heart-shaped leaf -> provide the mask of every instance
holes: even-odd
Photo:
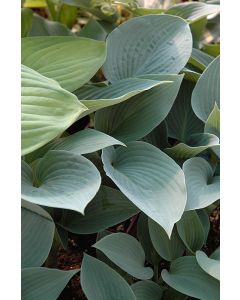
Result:
[[[39,206],[28,202],[23,200],[21,208],[21,257],[22,268],[29,267],[38,267],[42,265],[46,259],[50,251],[52,245],[54,234],[55,226],[53,221],[50,215],[43,209]]]
[[[50,300],[56,300],[69,281],[76,273],[80,271],[79,269],[72,270],[68,271],[64,271],[56,269],[45,268],[41,267],[36,267],[34,268],[26,268],[22,269],[22,276],[21,274],[22,286],[21,290],[22,292],[22,300],[41,300],[45,299]]]
[[[122,233],[114,233],[116,234],[111,234],[103,238],[93,245],[97,249],[102,251],[106,256],[118,266],[125,271],[134,277],[140,279],[150,279],[153,275],[153,270],[149,267],[144,267],[145,259],[145,254],[143,249],[141,245],[135,238],[128,234]]]
[[[177,74],[186,64],[191,54],[192,48],[192,38],[189,26],[184,20],[178,17],[166,15],[148,15],[131,19],[123,23],[110,33],[107,39],[107,57],[104,66],[104,73],[106,78],[112,83],[124,78],[135,77],[147,74]]]
[[[220,180],[219,176],[213,176],[213,169],[207,161],[199,157],[195,157],[197,158],[192,158],[186,161],[183,165],[183,170],[185,175],[187,190],[187,202],[185,210],[191,210],[203,208],[208,206],[218,200],[220,196]]]
[[[84,292],[88,300],[117,300],[121,299],[128,300],[137,300],[132,290],[125,280],[115,271],[109,267],[109,266],[97,259],[85,254],[82,262],[81,273],[81,285]]]
[[[173,147],[164,149],[164,150],[167,154],[175,159],[185,160],[189,158],[193,157],[210,148],[214,147],[219,146],[219,138],[216,136],[212,134],[206,133],[201,133],[199,134],[195,134],[191,135],[189,139],[187,140],[187,144],[181,143],[180,143]]]
[[[109,187],[105,186],[101,186],[98,192],[94,198],[87,206],[85,210],[84,216],[78,213],[71,211],[65,211],[64,216],[60,221],[60,225],[67,230],[74,233],[79,234],[89,234],[98,232],[107,228],[115,225],[126,220],[137,213],[138,209],[119,191]]]
[[[186,191],[184,175],[180,167],[175,162],[159,149],[149,144],[142,142],[132,142],[127,144],[127,147],[120,147],[115,150],[114,148],[108,148],[103,150],[102,157],[105,172],[128,198],[140,209],[151,218],[163,227],[166,232],[170,236],[174,225],[181,217],[185,207],[186,201]]]
[[[171,263],[170,269],[169,273],[167,270],[163,270],[161,274],[164,281],[170,286],[178,291],[191,297],[203,300],[219,300],[220,296],[220,290],[219,281],[214,278],[201,269],[196,260],[195,256],[185,256],[177,259]]]
[[[215,259],[209,258],[205,253],[201,251],[197,251],[196,254],[196,258],[198,263],[202,269],[210,275],[219,280],[220,280],[220,261]]]
[[[200,249],[201,249],[204,244],[205,240],[205,232],[203,226],[197,213],[196,212],[196,211],[191,210],[193,211],[185,211],[182,217],[177,223],[177,229],[178,233],[185,245],[188,249],[190,251],[193,253]]]
[[[117,105],[102,109],[96,113],[95,120],[95,127],[99,130],[111,135],[120,140],[126,142],[132,141],[140,139],[150,132],[165,119],[173,104],[178,92],[183,76],[181,75],[148,75],[146,79],[158,79],[160,83],[167,81],[172,81],[172,83],[161,84],[148,91],[142,93],[129,100]]]
[[[27,67],[22,64],[22,97],[21,101],[22,125],[22,155],[27,154],[39,148],[60,134],[72,124],[79,117],[81,113],[87,110],[85,106],[79,102],[76,96],[61,88],[59,84],[55,81],[46,77]]]
[[[194,86],[194,83],[183,79],[179,92],[175,101],[166,119],[168,126],[168,135],[171,137],[183,142],[187,141],[190,135],[197,133],[203,133],[203,126],[204,126],[203,122],[198,119],[194,113],[191,106],[191,97]]]
[[[163,295],[163,291],[161,287],[156,283],[152,281],[147,280],[145,281],[139,281],[130,286],[131,287],[136,297],[136,300],[161,300]]]
[[[74,91],[85,83],[89,81],[91,78],[102,65],[105,59],[106,51],[104,42],[84,38],[67,36],[47,36],[43,37],[27,37],[22,40],[22,63],[45,76],[56,80],[64,88],[70,91]]]
[[[94,197],[100,187],[101,179],[99,172],[96,168],[90,161],[83,157],[70,152],[57,150],[51,150],[42,158],[41,158],[33,170],[30,167],[26,162],[22,161],[22,198],[33,203],[51,207],[62,208],[74,210],[84,214],[84,210],[86,206]]]
[[[91,113],[100,109],[120,103],[132,97],[159,85],[164,85],[170,82],[160,82],[156,79],[132,78],[124,79],[120,80],[113,84],[107,86],[107,85],[98,86],[94,85],[85,85],[79,89],[73,92],[83,104],[90,110],[85,113],[87,114]]]
[[[220,58],[219,56],[213,60],[208,66],[202,74],[197,83],[193,91],[191,100],[194,113],[196,114],[198,118],[205,122],[208,118],[214,107],[215,103],[220,107]]]
[[[153,243],[154,247],[160,256],[164,259],[168,261],[171,261],[182,255],[185,249],[185,247],[181,240],[175,227],[174,226],[170,239],[163,228],[158,224],[149,218],[148,225],[149,223],[149,231],[152,243]]]

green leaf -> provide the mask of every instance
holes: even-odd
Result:
[[[90,19],[86,25],[81,29],[78,35],[82,37],[90,38],[93,39],[101,41],[103,41],[105,40],[107,36],[107,32],[104,29],[100,24],[99,22],[94,19]]]
[[[218,247],[210,256],[211,259],[220,260],[220,247]]]
[[[160,300],[162,299],[163,291],[161,287],[156,283],[152,281],[147,280],[145,281],[139,281],[130,286],[131,287],[136,297],[136,300]]]
[[[56,269],[52,269],[40,267],[36,267],[34,268],[26,268],[22,269],[22,274],[21,278],[22,282],[22,300],[56,300],[69,281],[79,270],[79,269],[72,270],[68,271],[63,271]]]
[[[204,244],[206,244],[208,237],[208,236],[210,229],[210,222],[209,217],[207,213],[204,209],[200,209],[196,210],[196,212],[197,213],[203,228],[205,233],[205,237]]]
[[[130,287],[127,283],[119,274],[104,263],[86,254],[85,254],[82,262],[81,273],[81,285],[84,292],[88,300],[117,300],[121,299],[128,300],[137,300],[133,292]]]
[[[198,68],[202,71],[204,71],[209,64],[213,61],[214,57],[211,56],[205,53],[200,50],[194,48],[193,47],[191,56],[189,60],[189,63]]]
[[[182,255],[185,249],[185,247],[180,238],[177,232],[176,227],[174,227],[170,238],[168,236],[163,228],[158,224],[149,218],[148,222],[149,226],[149,231],[152,243],[153,243],[154,247],[160,256],[164,259],[168,261],[171,261]]]
[[[211,62],[200,77],[193,91],[191,100],[192,104],[193,111],[194,111],[198,118],[205,122],[208,118],[214,107],[216,102],[219,108],[220,106],[220,57],[217,57]]]
[[[124,78],[134,77],[147,74],[157,74],[161,73],[168,74],[177,74],[186,64],[191,54],[192,48],[192,38],[189,26],[185,21],[178,17],[166,15],[148,15],[131,19],[123,23],[110,33],[107,39],[107,58],[104,67],[104,73],[106,78],[112,83]]]
[[[185,176],[187,191],[187,203],[185,209],[186,211],[189,210],[204,208],[208,206],[218,200],[220,196],[220,176],[213,176],[214,172],[211,166],[207,161],[199,157],[195,157],[197,158],[192,158],[186,161],[183,165],[183,169]]]
[[[148,218],[144,213],[140,213],[138,218],[137,227],[137,237],[141,244],[144,250],[146,258],[147,261],[153,265],[158,264],[160,260],[160,258],[153,245],[150,237],[149,230],[148,222]]]
[[[168,82],[159,82],[159,80],[153,79],[154,80],[149,79],[137,78],[130,78],[126,79],[120,80],[113,84],[108,86],[85,85],[79,89],[73,92],[78,98],[89,110],[87,113],[88,114],[98,110],[102,108],[118,104],[132,97],[159,85],[164,85]]]
[[[180,293],[174,289],[173,289],[169,287],[168,288],[164,294],[164,300],[187,300],[189,299],[188,296],[181,293]]]
[[[219,280],[220,280],[220,261],[215,259],[209,258],[205,253],[201,251],[197,251],[196,254],[196,258],[199,265],[204,271],[213,277]]]
[[[220,55],[220,44],[204,44],[202,49],[201,50],[210,55],[216,57]]]
[[[207,120],[205,124],[204,131],[205,132],[213,134],[219,137],[220,137],[220,111],[216,103],[215,103],[214,107]]]
[[[42,157],[47,151],[52,150],[63,150],[71,152],[77,154],[84,154],[91,153],[110,146],[115,145],[126,145],[121,142],[117,140],[112,137],[101,132],[93,129],[88,128],[83,130],[82,130],[66,137],[56,139],[52,141],[43,147],[32,153],[27,157],[28,162],[33,160],[37,157]]]
[[[27,8],[21,8],[21,37],[25,37],[27,36],[32,25],[32,23],[33,13],[31,9]]]
[[[72,36],[74,35],[65,25],[58,22],[48,20],[42,17],[37,14],[33,14],[32,23],[31,29],[30,30],[28,34],[28,37],[42,36]]]
[[[167,154],[175,159],[185,160],[189,158],[193,157],[208,149],[219,145],[219,139],[215,135],[206,133],[201,133],[199,134],[194,134],[190,136],[189,140],[187,140],[187,144],[181,143],[180,143],[173,147],[164,149],[164,150]]]
[[[189,296],[202,300],[219,300],[220,296],[220,290],[219,281],[215,279],[202,270],[198,264],[195,257],[191,256],[184,256],[186,257],[181,257],[172,262],[170,267],[170,271],[163,270],[161,274],[164,281],[170,286],[180,292]]]
[[[153,270],[149,267],[144,267],[145,259],[145,254],[143,249],[141,245],[135,238],[128,234],[124,233],[115,233],[107,236],[103,238],[92,246],[102,251],[106,256],[118,266],[129,274],[136,278],[141,279],[150,279],[153,275]]]
[[[183,142],[186,142],[189,137],[193,134],[203,132],[203,123],[197,118],[192,109],[191,104],[191,97],[194,85],[191,81],[183,80],[179,92],[175,101],[166,119],[168,127],[168,135],[171,137]]]
[[[195,21],[201,18],[209,15],[219,13],[220,9],[219,5],[213,5],[207,4],[200,2],[186,2],[188,3],[184,3],[176,4],[166,11],[167,14],[175,15],[183,18],[184,19],[191,21]]]
[[[33,203],[51,207],[62,208],[74,210],[84,214],[84,210],[86,206],[93,198],[97,192],[100,186],[101,180],[100,174],[94,165],[90,161],[83,157],[70,152],[57,150],[52,150],[39,160],[33,171],[28,164],[23,161],[22,164],[22,198]]]
[[[208,23],[208,20],[206,16],[200,18],[195,21],[192,21],[190,24],[190,28],[192,33],[193,43],[193,47],[199,49],[202,44],[203,35],[204,35],[207,23]]]
[[[184,75],[184,79],[194,82],[194,83],[198,81],[198,80],[201,75],[200,71],[196,68],[189,64],[188,64],[182,69],[181,73],[185,74]]]
[[[193,253],[200,249],[201,249],[204,244],[205,240],[205,232],[202,224],[198,215],[195,211],[188,211],[183,214],[183,215],[181,219],[177,223],[177,229],[178,233],[185,245],[188,249],[190,251]]]
[[[65,36],[49,36],[47,37],[30,37],[22,39],[22,63],[45,76],[56,80],[64,88],[70,91],[74,91],[85,83],[88,82],[102,65],[105,59],[106,51],[104,42],[77,37]]]
[[[43,209],[39,206],[32,203],[27,202],[23,200],[21,207],[21,254],[22,258],[21,259],[22,267],[37,267],[42,265],[47,258],[51,248],[53,240],[54,235],[55,227],[54,223],[50,215]]]
[[[21,92],[22,94],[21,102],[22,126],[22,155],[25,155],[39,148],[60,134],[72,124],[87,108],[79,102],[76,96],[61,88],[57,82],[44,76],[33,70],[23,65],[22,66],[21,72],[22,88]]]
[[[104,169],[106,173],[126,196],[140,209],[151,218],[163,227],[170,237],[174,224],[181,218],[186,202],[186,191],[184,175],[180,167],[175,162],[159,149],[149,144],[142,142],[132,142],[127,144],[127,147],[111,148],[103,149],[102,158],[104,165]]]
[[[142,139],[145,142],[149,143],[162,150],[163,149],[169,146],[168,139],[168,129],[166,121],[165,120],[162,122],[156,127],[147,135]]]
[[[178,92],[183,76],[181,75],[149,75],[144,78],[148,79],[159,80],[160,85],[157,86],[148,91],[142,93],[129,100],[117,105],[102,109],[96,113],[95,120],[95,128],[108,134],[111,135],[120,140],[126,142],[132,141],[140,139],[150,132],[165,119],[173,104]],[[173,81],[167,83],[164,81]]]
[[[39,8],[48,6],[46,4],[46,0],[25,0],[24,3],[24,7],[35,8]]]
[[[107,228],[115,225],[126,220],[136,214],[138,210],[121,192],[112,188],[105,186],[101,186],[100,189],[92,201],[87,205],[84,216],[78,213],[71,211],[66,211],[63,217],[59,222],[62,227],[71,232],[78,234],[89,234],[98,232]]]

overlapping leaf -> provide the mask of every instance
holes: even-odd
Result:
[[[68,271],[64,271],[56,269],[45,268],[41,267],[37,267],[33,268],[26,268],[22,269],[21,279],[22,281],[22,289],[21,287],[22,295],[22,300],[46,300],[44,299],[52,300],[56,300],[69,281],[79,270],[79,269],[72,270]]]
[[[54,234],[55,226],[53,221],[50,215],[43,209],[39,206],[32,203],[26,201],[22,201],[21,214],[21,259],[22,267],[38,267],[42,265],[46,259],[48,255],[52,245]]]
[[[115,150],[114,148],[108,148],[103,150],[102,158],[104,165],[104,169],[106,173],[127,197],[140,209],[151,218],[163,227],[170,237],[173,226],[181,217],[185,207],[186,201],[186,191],[184,175],[180,167],[170,158],[160,150],[149,144],[142,142],[132,142],[127,144],[127,147],[120,147]]]
[[[185,175],[187,191],[187,202],[185,210],[191,210],[203,208],[208,206],[218,200],[220,196],[220,180],[219,176],[213,176],[213,169],[207,161],[199,157],[195,157],[197,158],[192,158],[186,161],[183,165],[183,170]]]
[[[220,296],[220,290],[219,281],[214,278],[201,269],[196,260],[195,256],[184,256],[186,257],[181,257],[172,262],[170,267],[170,271],[163,270],[161,274],[164,281],[170,286],[178,291],[191,297],[203,300],[219,300]]]
[[[22,40],[22,63],[45,76],[56,80],[64,88],[70,91],[74,91],[75,90],[90,80],[91,78],[102,65],[105,59],[106,51],[104,42],[84,38],[67,36],[47,36],[43,37],[27,37]]]
[[[57,150],[52,150],[46,154],[43,158],[41,158],[33,170],[30,167],[26,162],[22,161],[22,198],[33,203],[51,207],[70,209],[77,211],[83,214],[86,206],[94,197],[100,187],[101,179],[99,172],[91,162],[85,158],[79,155],[70,152]]]
[[[186,64],[191,54],[192,48],[192,38],[190,29],[187,23],[182,19],[178,17],[166,15],[148,15],[131,19],[123,23],[110,33],[107,39],[107,57],[104,66],[104,73],[106,78],[111,82],[115,82],[120,79],[138,76],[148,74],[157,74],[161,73],[168,74],[177,74]]]
[[[60,134],[72,124],[87,108],[79,102],[76,96],[61,88],[59,84],[54,80],[47,78],[39,73],[23,65],[21,74],[22,84],[21,115],[22,113],[22,155],[27,154],[39,148]]]
[[[172,83],[161,84],[155,87],[150,90],[140,94],[129,100],[115,106],[112,106],[101,110],[96,113],[95,122],[95,128],[108,134],[111,135],[120,140],[126,142],[132,141],[140,139],[150,132],[165,119],[173,104],[178,92],[183,76],[181,75],[149,75],[144,78],[149,79],[158,80],[159,82],[172,81]]]
[[[88,300],[117,300],[121,299],[128,300],[137,300],[132,290],[125,280],[115,271],[105,264],[97,259],[85,254],[82,262],[81,273],[81,285],[84,292]]]
[[[220,261],[215,259],[209,258],[205,253],[201,251],[197,251],[196,254],[196,258],[198,263],[203,270],[210,275],[215,278],[219,280],[220,280]]]
[[[144,267],[145,259],[145,254],[143,249],[141,245],[135,238],[130,235],[123,233],[117,233],[106,236],[93,245],[97,249],[102,251],[106,256],[118,266],[125,271],[134,277],[140,279],[150,279],[153,275],[153,270],[149,267]]]
[[[152,243],[153,243],[154,247],[160,256],[164,259],[168,261],[171,261],[182,255],[185,249],[184,245],[181,240],[179,236],[175,227],[174,228],[171,234],[171,235],[170,239],[162,227],[158,224],[150,219],[149,220],[149,231]]]
[[[84,216],[78,213],[71,211],[65,212],[64,217],[61,219],[60,224],[61,226],[71,232],[79,234],[88,234],[95,233],[117,224],[129,218],[138,212],[138,209],[119,191],[106,186],[102,186],[92,201],[86,207]]]
[[[91,85],[85,85],[79,89],[73,92],[78,98],[89,110],[86,114],[96,111],[105,107],[111,106],[122,102],[132,97],[159,85],[165,85],[169,83],[164,81],[160,82],[156,79],[133,78],[123,79],[111,85],[106,86],[106,85],[99,86]]]

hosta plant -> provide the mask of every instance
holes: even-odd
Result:
[[[137,1],[27,0],[22,2],[22,183],[22,300],[86,299],[95,300],[182,300],[190,299],[218,300],[220,279],[219,216],[220,137],[220,105],[219,82],[220,61],[219,50],[219,5],[214,1],[189,2],[173,1]]]

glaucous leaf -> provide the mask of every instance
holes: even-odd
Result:
[[[115,189],[105,186],[101,186],[98,192],[91,202],[87,206],[84,213],[84,216],[80,214],[73,211],[65,211],[63,218],[59,222],[62,227],[71,232],[78,234],[89,234],[98,232],[107,228],[115,225],[126,220],[136,214],[138,210],[121,192]]]
[[[142,139],[143,141],[153,145],[161,150],[169,146],[168,139],[168,127],[166,122],[165,120],[162,122],[156,127],[147,135]]]
[[[195,158],[192,158],[186,161],[183,165],[183,169],[185,176],[187,191],[187,203],[185,209],[186,211],[191,210],[197,209],[204,208],[208,206],[218,200],[220,196],[220,176],[213,176],[214,172],[211,166],[205,159],[198,157]]]
[[[198,212],[191,210],[193,211],[186,211],[181,218],[177,223],[177,229],[178,233],[186,247],[193,253],[200,249],[201,249],[204,244],[205,240],[205,232],[203,226],[197,213]]]
[[[186,2],[188,3],[183,3],[177,4],[168,9],[166,13],[168,14],[175,15],[187,20],[192,21],[190,22],[195,21],[201,18],[209,15],[219,13],[220,9],[219,5],[212,5],[200,2]]]
[[[210,222],[208,213],[203,209],[200,209],[196,210],[196,212],[197,213],[201,223],[204,230],[205,236],[204,244],[206,244],[208,236],[210,229]]]
[[[192,38],[189,26],[184,20],[178,17],[166,15],[147,15],[130,19],[119,26],[110,33],[107,39],[107,57],[104,66],[104,73],[106,78],[111,82],[115,82],[121,79],[149,74],[177,74],[186,64],[191,54],[192,48]]]
[[[182,293],[195,298],[202,300],[219,300],[220,296],[220,290],[219,281],[214,278],[201,269],[196,260],[195,256],[185,256],[179,258],[172,262],[170,267],[170,271],[163,270],[161,274],[164,281],[171,287]]]
[[[183,142],[186,142],[191,134],[199,133],[203,132],[203,126],[204,126],[203,122],[198,119],[194,113],[191,106],[191,97],[194,86],[194,83],[186,80],[183,80],[179,91],[176,99],[169,113],[166,118],[167,123],[168,127],[168,135],[171,137]]]
[[[159,149],[151,145],[144,142],[132,142],[127,144],[127,147],[120,147],[116,149],[112,147],[103,150],[102,157],[105,172],[128,198],[140,209],[151,218],[163,227],[166,232],[170,236],[174,225],[182,216],[186,203],[186,191],[184,175],[180,167],[175,162]]]
[[[194,113],[196,114],[198,118],[205,122],[208,118],[214,107],[215,103],[220,107],[220,58],[219,56],[213,60],[208,66],[202,74],[199,79],[193,91],[191,100]]]
[[[149,228],[150,237],[155,249],[162,258],[168,261],[171,261],[182,255],[185,249],[185,247],[181,240],[175,227],[174,226],[170,239],[163,228],[158,224],[149,218],[148,222]]]
[[[73,92],[78,98],[89,110],[86,114],[88,114],[103,108],[117,104],[118,104],[132,97],[159,85],[165,85],[170,82],[159,82],[158,80],[154,79],[129,78],[127,79],[120,80],[113,84],[107,86],[105,85],[101,86],[91,85],[85,85],[79,89]]]
[[[128,142],[140,139],[150,132],[165,119],[173,104],[179,90],[183,76],[184,75],[148,75],[146,79],[158,80],[163,83],[157,86],[148,91],[142,93],[120,104],[99,110],[95,116],[95,128],[101,131],[113,136],[121,141]],[[166,81],[173,81],[170,83],[164,83]]]
[[[163,289],[156,283],[152,281],[146,280],[144,281],[139,281],[130,286],[131,287],[136,297],[136,300],[161,300],[163,295]]]
[[[145,259],[145,254],[143,249],[140,243],[132,236],[128,234],[124,233],[113,233],[103,238],[92,246],[102,251],[106,256],[118,266],[129,274],[136,278],[145,280],[152,278],[153,274],[153,270],[149,267],[144,267]]]
[[[22,276],[21,274],[22,286],[21,290],[22,292],[22,300],[56,300],[69,281],[76,273],[80,271],[79,269],[76,269],[68,271],[64,271],[56,269],[45,268],[41,267],[36,267],[32,268],[26,268],[22,269]]]
[[[121,299],[128,300],[137,300],[131,288],[127,283],[117,272],[112,269],[107,265],[99,260],[84,253],[81,270],[81,285],[84,292],[88,300],[117,300]]]
[[[21,75],[22,86],[21,91],[22,96],[21,100],[22,148],[22,155],[25,155],[39,148],[60,134],[72,124],[87,108],[79,102],[76,96],[60,87],[60,85],[54,80],[47,78],[39,73],[23,65],[22,64]]]
[[[39,206],[29,202],[22,200],[21,211],[21,263],[23,268],[28,267],[38,267],[42,265],[47,258],[51,248],[53,240],[54,235],[55,227],[54,223],[51,217],[44,209]]]
[[[175,159],[184,160],[193,157],[210,148],[217,146],[219,146],[219,138],[216,136],[212,134],[206,133],[198,133],[200,134],[195,134],[191,135],[187,141],[187,144],[183,143],[180,143],[173,147],[164,149],[164,150],[167,154]]]
[[[80,155],[65,151],[57,150],[50,150],[42,159],[41,157],[33,170],[26,162],[22,161],[22,198],[27,201],[45,206],[74,210],[84,214],[84,210],[88,203],[93,199],[99,188],[101,183],[101,177],[96,167],[88,160]]]
[[[107,32],[104,29],[100,24],[99,22],[92,18],[88,22],[80,31],[78,35],[82,37],[84,37],[101,41],[103,41],[105,40],[107,36]]]
[[[220,261],[215,259],[210,258],[202,251],[197,251],[196,254],[196,258],[199,265],[204,271],[213,277],[219,280],[220,280]]]
[[[213,134],[219,137],[220,139],[220,111],[216,103],[215,103],[214,107],[207,120],[205,124],[204,131],[205,132]]]
[[[102,65],[105,60],[106,52],[105,43],[103,42],[84,38],[69,36],[46,36],[44,37],[31,37],[23,38],[22,43],[22,63],[45,76],[56,80],[65,89],[69,91],[73,91],[89,81],[92,77]]]

